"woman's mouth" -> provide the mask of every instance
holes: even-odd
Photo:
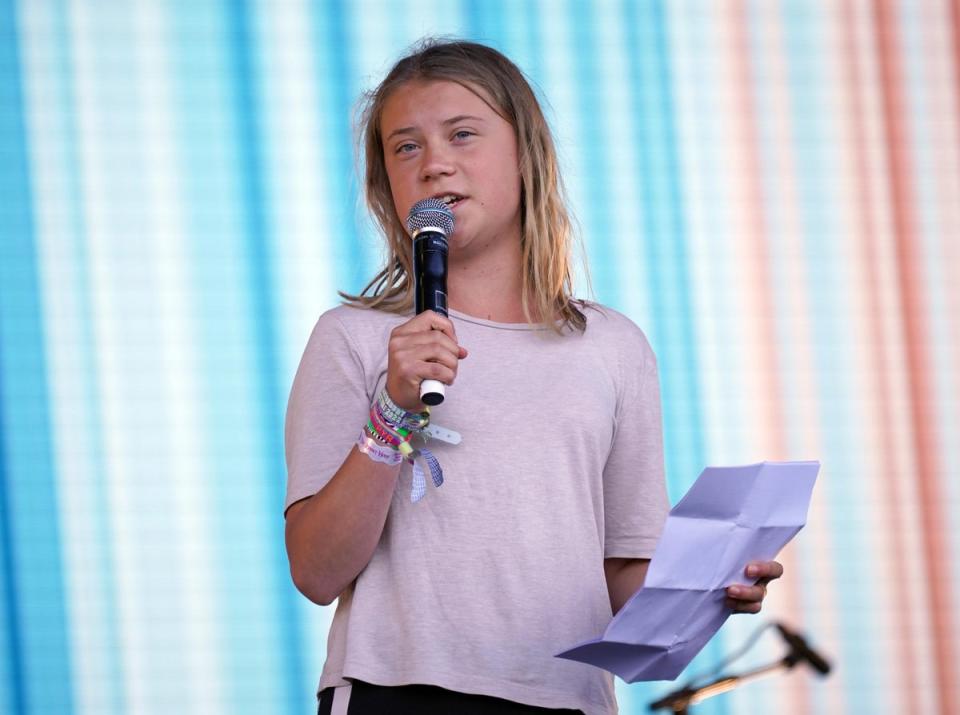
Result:
[[[467,198],[456,194],[446,194],[441,196],[435,197],[437,198],[445,203],[448,208],[452,208]]]

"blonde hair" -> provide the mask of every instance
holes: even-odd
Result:
[[[364,95],[359,125],[365,169],[364,185],[367,205],[387,238],[388,257],[385,266],[357,296],[340,291],[346,302],[403,314],[413,307],[412,241],[396,213],[386,169],[380,123],[385,102],[396,89],[407,82],[441,80],[457,82],[481,98],[515,128],[521,172],[521,236],[523,279],[522,307],[528,323],[541,322],[559,333],[566,326],[583,332],[587,319],[581,310],[587,303],[572,297],[571,249],[575,238],[567,208],[552,135],[533,90],[518,67],[497,50],[472,42],[428,39],[418,43],[410,54],[398,61],[378,87]]]

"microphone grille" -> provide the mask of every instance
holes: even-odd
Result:
[[[412,234],[426,227],[436,227],[447,236],[452,234],[454,227],[454,215],[443,201],[435,198],[428,198],[417,202],[411,208],[406,221],[408,231]]]

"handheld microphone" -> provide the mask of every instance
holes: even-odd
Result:
[[[827,675],[831,669],[830,663],[822,656],[809,646],[805,639],[800,635],[792,631],[780,622],[774,624],[784,639],[790,647],[792,651],[792,656],[799,660],[805,660],[817,671],[822,675]]]
[[[442,200],[429,198],[418,202],[411,208],[406,221],[407,228],[413,239],[413,266],[415,293],[415,313],[419,314],[426,310],[432,310],[446,317],[448,313],[446,289],[448,244],[447,237],[452,234],[454,226],[454,215]],[[420,397],[423,403],[432,406],[443,403],[445,385],[437,380],[428,379],[421,382]]]

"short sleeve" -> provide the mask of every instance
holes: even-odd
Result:
[[[611,451],[604,467],[603,482],[604,504],[605,558],[650,558],[653,554],[669,509],[665,480],[660,393],[656,357],[641,330],[631,323],[621,334],[622,338],[615,431]]]
[[[285,452],[287,471],[287,486],[284,512],[296,501],[313,495],[327,484],[348,455],[359,434],[370,407],[371,399],[367,392],[363,362],[349,334],[334,310],[322,314],[312,331],[292,384],[285,421]]]

